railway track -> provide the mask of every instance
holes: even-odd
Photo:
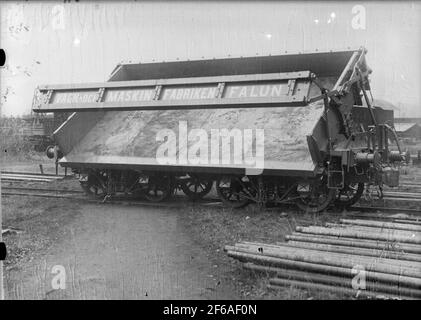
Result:
[[[41,192],[58,193],[60,194],[65,193],[80,194],[84,194],[84,192],[80,190],[57,189],[38,188],[22,187],[16,187],[6,186],[2,186],[2,190],[6,190],[23,191],[30,191],[28,192],[35,191]]]
[[[82,190],[54,189],[48,188],[14,186],[9,184],[11,183],[28,181],[41,182],[49,182],[61,180],[65,176],[57,176],[53,174],[45,174],[30,172],[18,172],[2,171],[2,181],[9,183],[8,185],[2,186],[2,196],[18,196],[69,199],[88,202],[99,203],[104,202],[114,204],[134,205],[143,206],[170,207],[178,207],[184,205],[183,201],[185,198],[179,196],[171,201],[159,202],[160,203],[130,199],[119,197],[111,198],[104,201],[100,199],[94,199],[87,197]],[[421,189],[421,184],[407,181],[397,189],[387,189],[384,193],[382,200],[386,201],[391,200],[399,202],[421,202],[421,192],[408,192],[405,188],[410,188],[410,191],[417,190],[419,186]],[[403,207],[380,206],[364,205],[360,204],[352,208],[358,210],[365,212],[375,211],[392,212],[420,213],[418,209],[414,209]],[[220,206],[222,201],[218,198],[214,199],[208,199],[200,201],[196,201],[193,205],[210,206]]]
[[[157,202],[151,202],[142,200],[126,198],[121,196],[113,198],[107,199],[104,201],[100,199],[94,199],[86,196],[84,192],[79,190],[51,189],[16,187],[2,187],[2,196],[17,196],[32,197],[55,198],[70,199],[84,202],[97,203],[120,204],[124,205],[156,207],[177,208],[186,206],[185,197],[181,196],[175,196],[171,201]],[[403,207],[377,206],[354,205],[351,209],[363,212],[374,212],[378,211],[386,213],[400,213],[419,214],[421,217],[421,211],[418,209],[414,209]],[[222,204],[221,200],[217,198],[208,198],[193,202],[189,202],[189,205],[196,206],[210,207],[215,206],[221,206]],[[275,207],[271,209],[276,209],[279,207]]]
[[[27,196],[40,197],[63,198],[95,202],[100,202],[96,199],[90,199],[83,196],[83,191],[79,190],[67,190],[40,188],[35,188],[15,187],[9,183],[30,181],[37,182],[49,182],[61,180],[66,176],[57,176],[53,174],[45,174],[30,172],[18,172],[2,171],[2,181],[10,184],[2,187],[4,196]],[[403,184],[397,188],[388,188],[383,194],[383,198],[374,200],[383,200],[382,205],[373,206],[365,205],[361,205],[354,208],[365,211],[383,210],[389,212],[396,212],[398,211],[412,213],[416,213],[418,209],[413,209],[385,206],[386,201],[420,203],[421,201],[421,183],[405,180]],[[173,206],[170,202],[157,203],[152,203],[145,201],[136,201],[132,202],[137,205],[158,206]],[[128,203],[132,200],[118,198],[118,200],[113,199],[106,201],[111,203],[120,202]],[[210,201],[219,205],[221,199],[214,199]],[[209,205],[209,201],[203,204]]]
[[[156,207],[177,208],[186,207],[185,197],[175,196],[172,201],[158,202],[152,202],[136,199],[132,199],[121,196],[117,196],[113,198],[105,199],[92,198],[87,196],[83,191],[77,190],[53,189],[27,188],[25,187],[2,187],[2,196],[15,196],[32,197],[53,198],[77,200],[83,202],[101,204],[109,204],[114,205],[118,204],[123,205]],[[204,199],[194,202],[188,202],[192,206],[202,206],[206,207],[214,205],[221,205],[221,201],[218,199]]]
[[[2,191],[1,196],[13,196],[32,197],[55,198],[66,199],[70,199],[84,201],[90,201],[84,195],[84,194],[78,191],[54,189],[25,188],[23,187],[2,187]]]

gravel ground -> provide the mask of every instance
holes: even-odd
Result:
[[[265,242],[269,243],[283,240],[297,225],[320,224],[337,221],[345,213],[331,212],[317,215],[303,214],[292,208],[286,207],[262,211],[253,206],[234,211],[218,207],[205,208],[189,204],[179,209],[80,203],[71,200],[21,197],[10,196],[2,198],[3,214],[3,228],[11,227],[15,230],[3,237],[9,249],[9,255],[5,263],[7,299],[160,299],[164,298],[187,299],[244,299],[334,299],[342,297],[325,293],[289,288],[277,292],[267,290],[268,277],[241,269],[241,263],[227,257],[222,247],[244,240]],[[51,286],[53,265],[63,265],[66,271],[66,290],[53,290]],[[49,183],[19,183],[23,186],[80,190],[76,180],[66,180]],[[402,181],[418,181],[421,176],[419,168],[408,167],[402,170]],[[22,164],[18,168],[34,169],[34,165]]]
[[[70,200],[8,196],[3,198],[4,228],[12,227],[14,231],[4,237],[10,253],[5,264],[7,299],[143,299],[148,298],[209,299],[275,298],[292,299],[305,299],[315,296],[305,291],[286,288],[284,292],[268,292],[266,288],[266,278],[243,270],[239,263],[227,257],[223,250],[224,246],[242,240],[250,240],[267,242],[280,241],[299,224],[320,223],[330,219],[329,215],[312,216],[299,213],[287,208],[261,212],[252,206],[242,210],[231,211],[221,207],[207,208],[189,205],[184,208],[160,208],[103,204],[76,203]],[[67,276],[67,290],[55,291],[51,289],[52,269],[53,265],[64,265]],[[37,186],[62,189],[78,189],[78,181],[68,180],[44,184],[30,183],[31,188]],[[23,186],[29,183],[19,183]]]

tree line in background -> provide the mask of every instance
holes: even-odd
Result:
[[[36,155],[36,153],[42,151],[42,148],[37,148],[37,143],[36,138],[43,135],[43,130],[41,131],[39,126],[34,125],[33,118],[23,117],[0,117],[0,144],[3,160],[11,157],[19,159],[29,159]]]

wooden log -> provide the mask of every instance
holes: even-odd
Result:
[[[360,255],[364,255],[378,258],[383,258],[397,260],[393,258],[382,257],[379,255],[373,255],[373,252],[376,251],[380,253],[388,253],[395,256],[403,256],[406,254],[408,254],[403,251],[395,250],[387,250],[387,248],[383,248],[379,249],[355,247],[348,245],[339,245],[336,243],[332,244],[324,243],[322,244],[313,242],[310,237],[300,241],[288,240],[288,242],[276,242],[275,244],[271,244],[251,242],[241,242],[235,244],[235,248],[243,248],[255,251],[257,249],[262,249],[262,253],[265,247],[274,249],[275,250],[282,250],[282,248],[299,247],[306,249],[306,248],[315,251],[321,251],[317,248],[324,249],[323,251],[331,251],[327,248],[335,248],[331,245],[336,245],[339,250],[344,249],[350,249],[345,251],[342,253],[351,254],[356,256]],[[417,262],[419,257],[418,255],[414,255],[414,259],[409,261],[402,261],[403,262],[411,266],[415,266],[410,261],[414,261]],[[310,248],[311,244],[315,246],[315,248]],[[288,236],[288,239],[291,239],[291,236]],[[371,253],[369,254],[362,254],[364,253]],[[333,250],[332,253],[336,253]]]
[[[386,197],[386,196],[381,199],[383,200],[387,200],[407,202],[421,202],[421,199],[416,198],[412,198],[396,197]]]
[[[318,264],[274,257],[257,255],[254,254],[228,250],[227,255],[240,261],[245,262],[250,262],[259,265],[293,269],[309,271],[310,272],[318,272],[326,274],[330,274],[343,275],[347,276],[352,274],[352,268]],[[369,279],[373,281],[380,281],[388,283],[393,283],[397,285],[417,289],[421,287],[421,279],[410,277],[371,271],[366,271],[366,279]]]
[[[353,268],[359,265],[363,266],[365,270],[419,278],[421,279],[421,268],[418,266],[409,266],[405,263],[395,264],[395,261],[388,259],[384,259],[360,256],[350,256],[345,254],[321,252],[316,250],[304,249],[297,250],[297,248],[284,246],[280,249],[276,248],[265,247],[261,250],[262,246],[257,245],[255,248],[236,248],[238,247],[227,248],[231,251],[238,251],[244,253],[254,254],[262,256],[267,256],[305,262],[348,268]]]
[[[410,215],[406,213],[390,214],[386,214],[383,212],[379,213],[361,212],[357,213],[353,212],[349,214],[347,214],[347,218],[360,218],[365,219],[370,218],[374,218],[377,220],[384,220],[388,221],[398,219],[410,222],[413,221],[419,221],[420,217],[415,215]]]
[[[328,244],[321,244],[310,242],[292,241],[288,241],[288,244],[295,247],[316,249],[322,251],[326,251],[342,253],[350,254],[363,255],[375,257],[385,258],[397,260],[405,260],[409,262],[412,261],[421,263],[421,256],[419,255],[404,253],[400,252],[375,249],[361,248],[357,248],[350,246],[344,246]]]
[[[395,198],[399,199],[400,198],[407,198],[420,199],[421,195],[419,193],[411,192],[392,192],[388,191],[383,193],[384,197]]]
[[[321,234],[319,235],[310,233],[294,232],[290,235],[296,235],[304,237],[321,237],[331,239],[341,239],[347,241],[351,241],[351,240],[356,243],[381,243],[393,246],[397,244],[415,249],[421,248],[420,244],[408,243],[404,243],[391,239],[393,240],[387,239],[370,239],[360,238],[346,237],[342,237],[337,235]]]
[[[337,276],[324,274],[317,272],[315,273],[311,272],[278,268],[258,265],[251,263],[246,263],[242,266],[246,269],[257,272],[262,272],[276,277],[285,279],[315,282],[325,284],[346,287],[352,289],[352,280],[355,275],[347,274],[349,275],[339,275]],[[380,292],[397,295],[397,296],[417,297],[421,297],[421,289],[415,289],[402,287],[389,283],[383,283],[378,281],[374,282],[371,280],[367,279],[365,285],[366,285],[364,290],[372,291],[377,293]]]
[[[341,223],[347,225],[353,225],[368,226],[381,228],[394,229],[413,231],[421,232],[421,226],[414,225],[408,224],[402,224],[391,222],[376,221],[370,220],[362,220],[358,219],[354,220],[348,219],[340,219]]]
[[[403,236],[412,236],[414,233],[416,236],[421,238],[421,232],[417,230],[399,229],[389,227],[385,227],[370,225],[351,224],[337,223],[331,223],[327,222],[329,223],[325,223],[325,227],[328,227],[332,229],[336,229],[335,228],[343,230],[359,230],[368,231],[376,233],[388,233],[397,234]]]
[[[394,236],[407,237],[419,237],[421,240],[421,232],[417,231],[403,230],[399,229],[383,228],[375,226],[370,226],[356,225],[346,224],[326,223],[325,226],[331,229],[345,230],[349,230],[361,232],[366,232],[378,234],[390,234]]]
[[[285,286],[291,287],[291,286],[308,289],[320,291],[328,291],[343,295],[347,295],[355,297],[360,297],[382,299],[388,298],[391,299],[399,299],[412,300],[415,298],[409,297],[403,297],[395,296],[390,294],[378,293],[366,290],[358,290],[346,288],[330,285],[317,283],[313,283],[304,281],[280,279],[272,279],[268,288],[276,290],[277,289],[284,289]]]
[[[284,257],[285,254],[292,254],[298,256],[305,255],[311,259],[313,257],[319,261],[323,260],[324,258],[331,259],[339,259],[342,261],[351,261],[353,266],[360,264],[374,268],[379,264],[382,269],[386,268],[383,266],[393,267],[396,273],[400,275],[402,271],[408,272],[413,272],[421,278],[421,263],[412,261],[405,261],[387,258],[359,255],[355,254],[351,255],[347,253],[338,253],[326,251],[321,251],[317,249],[306,248],[302,247],[297,251],[298,247],[293,247],[287,243],[279,243],[276,245],[269,245],[258,243],[237,243],[234,248],[241,251],[267,255]]]
[[[394,219],[393,222],[401,224],[403,224],[408,225],[406,224],[412,225],[421,226],[421,221],[413,220],[406,220],[398,219]]]
[[[57,180],[61,180],[64,178],[60,177],[52,176],[38,175],[34,175],[8,174],[6,174],[2,175],[6,178],[25,178],[42,179]]]
[[[381,259],[370,257],[372,259],[364,259],[359,256],[348,256],[345,254],[339,254],[330,252],[305,249],[301,248],[293,248],[295,251],[287,250],[292,248],[282,248],[282,250],[270,250],[266,248],[263,253],[258,253],[256,250],[244,248],[235,248],[236,251],[266,256],[305,262],[348,268],[352,269],[357,266],[361,266],[366,270],[400,275],[400,274],[412,277],[421,278],[420,269],[419,267],[415,267],[397,260],[385,262],[386,259]]]
[[[243,241],[235,244],[234,248],[246,249],[254,251],[261,249],[267,248],[271,248],[275,250],[282,250],[282,248],[298,247],[315,251],[322,251],[350,254],[357,256],[359,255],[372,257],[396,260],[389,262],[396,265],[409,265],[410,267],[419,266],[421,269],[421,256],[412,254],[411,256],[413,256],[411,260],[399,259],[396,257],[402,257],[408,254],[403,251],[397,250],[387,250],[387,248],[383,248],[379,249],[355,247],[348,245],[343,245],[323,243],[323,244],[313,242],[310,237],[305,239],[302,241],[295,241],[291,239],[291,236],[287,236],[288,242],[276,242],[275,244],[271,244]],[[383,256],[388,253],[389,255],[395,258]],[[415,264],[412,262],[420,262],[420,264]],[[337,248],[337,251],[332,250]]]
[[[3,174],[16,175],[24,175],[43,176],[54,177],[58,177],[53,173],[43,173],[43,174],[36,172],[25,172],[7,171],[8,170],[4,171],[2,170],[1,172],[3,176]],[[57,176],[63,178],[64,176],[62,175]]]
[[[297,227],[296,231],[304,233],[316,234],[321,235],[331,235],[341,237],[364,239],[376,240],[393,241],[416,244],[421,244],[421,238],[416,236],[410,237],[395,235],[388,233],[374,233],[376,234],[357,232],[359,231],[333,229],[329,228],[309,226],[311,227]]]
[[[326,227],[327,226],[335,228],[340,228],[352,230],[366,230],[378,233],[385,233],[387,232],[402,235],[402,236],[415,234],[419,237],[421,237],[421,229],[417,229],[414,225],[408,225],[408,227],[395,228],[391,226],[377,226],[373,225],[353,224],[344,224],[330,223],[326,223]]]
[[[317,236],[309,234],[304,234],[296,233],[298,234],[287,235],[285,238],[289,241],[291,240],[305,242],[321,243],[337,245],[350,246],[354,247],[376,249],[389,251],[394,252],[401,252],[417,254],[421,254],[421,246],[406,244],[388,242],[384,241],[368,240],[363,240],[348,238],[341,238],[330,236]]]
[[[285,270],[277,273],[277,279],[281,278],[284,279],[289,279],[302,281],[318,283],[337,286],[352,289],[357,293],[358,289],[352,287],[352,281],[355,275],[351,275],[347,277],[341,276],[336,276],[326,275],[318,273],[310,273],[301,271],[289,270]],[[417,289],[405,288],[388,284],[366,280],[365,282],[365,286],[359,290],[375,292],[379,294],[390,294],[401,297],[421,298],[421,290]]]
[[[54,180],[49,179],[35,178],[31,178],[13,177],[4,177],[3,176],[2,181],[28,181],[45,182],[50,182]]]
[[[413,259],[409,260],[385,257],[379,254],[388,254],[394,257],[402,257],[409,254],[399,250],[387,250],[387,248],[383,248],[379,249],[355,247],[348,245],[343,245],[324,243],[322,244],[313,242],[311,237],[303,239],[302,241],[296,241],[292,240],[293,236],[287,236],[288,242],[277,242],[274,244],[270,244],[244,241],[235,244],[234,248],[245,249],[254,251],[258,250],[259,253],[263,253],[263,248],[270,248],[274,250],[287,250],[291,247],[297,247],[314,251],[326,251],[341,253],[340,251],[331,251],[330,248],[336,248],[343,251],[344,254],[351,254],[356,256],[360,255],[385,259],[391,259],[395,261],[386,261],[395,265],[408,265],[412,268],[416,266],[421,268],[420,256],[412,253]],[[380,253],[376,255],[372,252],[377,252]],[[313,244],[314,248],[310,248]],[[259,252],[260,248],[262,252]]]

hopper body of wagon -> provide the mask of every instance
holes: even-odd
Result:
[[[294,201],[306,210],[320,211],[341,194],[350,192],[352,185],[367,183],[397,183],[397,172],[392,165],[402,160],[401,151],[390,151],[389,142],[393,136],[393,113],[371,105],[368,95],[370,88],[368,77],[371,72],[365,61],[366,50],[362,48],[357,50],[258,57],[235,58],[118,65],[106,83],[39,86],[35,95],[33,112],[74,112],[54,134],[56,144],[55,151],[61,165],[83,174],[82,183],[89,193],[110,194],[121,191],[143,194],[150,200],[164,200],[178,185],[190,196],[199,197],[208,192],[215,179],[218,193],[226,203],[241,206],[251,201],[260,203]]]

